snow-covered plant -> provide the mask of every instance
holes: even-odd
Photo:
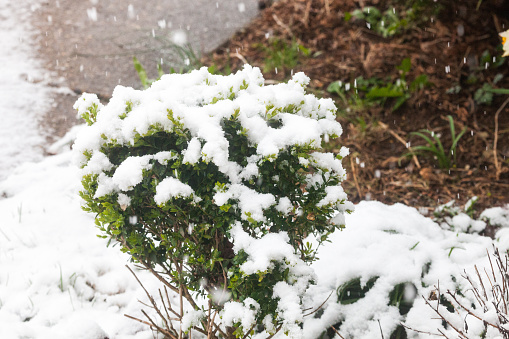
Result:
[[[509,204],[504,205],[506,206],[500,207],[493,207],[485,210],[481,213],[480,218],[491,226],[499,228],[509,228]]]
[[[475,205],[479,198],[475,196],[467,201],[462,211],[460,207],[456,205],[455,199],[445,204],[438,206],[433,213],[436,224],[437,223],[443,228],[457,232],[468,233],[478,233],[483,231],[486,227],[486,222],[483,220],[477,220],[474,215],[475,213]]]
[[[342,133],[342,128],[335,118],[336,109],[331,99],[319,99],[304,90],[310,79],[300,72],[287,82],[266,87],[260,70],[246,65],[243,70],[229,76],[212,75],[205,68],[186,74],[166,75],[143,91],[117,86],[108,105],[103,106],[93,94],[84,94],[74,106],[88,125],[78,136],[74,149],[82,174],[84,209],[96,214],[96,223],[104,237],[119,242],[124,251],[163,281],[165,285],[185,298],[202,317],[208,314],[208,319],[185,319],[187,325],[209,335],[216,333],[224,337],[248,337],[258,331],[268,336],[280,330],[293,337],[299,337],[303,314],[301,297],[313,279],[313,273],[307,264],[314,260],[317,248],[333,232],[344,226],[344,214],[353,208],[340,184],[347,177],[340,160],[349,153],[345,147],[337,155],[319,152],[323,142]],[[209,297],[209,306],[201,306],[196,301],[199,295]],[[216,319],[223,319],[220,326],[212,325]]]
[[[462,276],[470,286],[464,293],[472,295],[468,297],[458,290],[454,291],[449,290],[443,295],[437,288],[435,295],[443,297],[430,298],[426,302],[443,321],[443,325],[449,332],[438,330],[443,337],[449,338],[453,336],[462,339],[473,338],[469,329],[482,327],[481,338],[500,338],[509,339],[509,258],[507,252],[503,257],[496,247],[493,253],[494,263],[488,253],[490,267],[481,273],[475,266],[475,277],[466,273]]]

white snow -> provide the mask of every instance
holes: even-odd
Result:
[[[179,29],[172,32],[171,33],[171,40],[175,45],[180,46],[184,46],[188,41],[187,33],[183,30]]]
[[[144,293],[124,266],[128,261],[128,256],[121,253],[117,247],[106,247],[106,240],[96,238],[93,216],[80,210],[80,199],[77,194],[80,186],[80,170],[72,165],[70,151],[44,159],[41,163],[28,163],[21,166],[6,180],[0,183],[0,214],[3,218],[0,227],[0,338],[69,338],[94,338],[105,333],[111,338],[153,338],[148,327],[124,317],[124,313],[142,317],[137,299],[146,300]],[[376,202],[363,202],[355,206],[355,212],[346,216],[346,229],[333,235],[330,242],[321,247],[318,255],[320,259],[311,266],[317,275],[317,284],[305,293],[305,306],[317,308],[337,286],[359,276],[364,283],[375,275],[379,278],[364,300],[348,305],[341,305],[335,302],[335,291],[324,307],[324,315],[319,319],[305,316],[303,338],[313,338],[341,318],[345,318],[341,331],[343,336],[352,335],[356,338],[373,338],[380,334],[378,319],[387,336],[402,319],[395,306],[387,306],[387,296],[394,284],[411,281],[417,288],[417,298],[414,306],[407,316],[406,324],[417,329],[434,331],[438,325],[432,319],[433,313],[422,301],[421,295],[427,295],[438,282],[443,290],[456,286],[450,275],[455,275],[464,286],[460,275],[464,269],[473,273],[473,264],[487,268],[486,249],[491,250],[492,240],[478,235],[446,230],[419,213],[416,209],[398,204],[389,206]],[[250,240],[242,241],[244,232],[237,228],[234,232],[236,250],[245,249],[250,258],[242,269],[251,272],[269,269],[271,260],[284,260],[296,274],[301,275],[299,261],[289,246],[284,257],[279,257],[286,245],[284,234],[270,234],[254,243]],[[296,320],[300,319],[302,310],[295,309],[297,290],[305,284],[289,285],[280,284],[273,292],[285,300],[280,306],[281,311]],[[252,322],[240,316],[254,313],[253,306],[235,303],[227,307],[223,314],[224,320]],[[157,293],[158,284],[147,272],[137,272],[140,278],[151,292]],[[500,236],[500,242],[494,242],[503,250],[509,246],[506,236]],[[432,262],[429,272],[421,279],[423,265]],[[288,323],[287,331],[294,331],[297,338],[299,331]],[[199,314],[189,313],[187,320],[192,321]],[[479,327],[469,323],[472,332]],[[428,286],[423,288],[420,282],[425,282]],[[507,232],[507,227],[498,232]]]
[[[80,171],[71,164],[71,153],[67,153],[47,158],[39,163],[27,163],[18,168],[13,175],[0,183],[0,214],[2,218],[0,225],[0,312],[0,338],[103,338],[105,333],[111,338],[153,338],[147,327],[123,317],[124,313],[143,318],[137,299],[146,300],[138,284],[124,266],[128,261],[128,256],[121,253],[117,247],[106,247],[107,241],[96,237],[98,230],[94,228],[93,216],[82,211],[78,195]],[[155,292],[153,279],[144,272],[137,272],[149,289]]]
[[[260,307],[257,302],[250,298],[246,298],[243,303],[232,301],[225,303],[224,308],[220,315],[224,326],[230,326],[238,322],[240,322],[244,329],[249,329],[254,324],[255,320],[256,312]]]
[[[137,301],[148,302],[143,290],[125,267],[130,258],[115,246],[107,247],[107,240],[98,238],[93,215],[83,212],[78,194],[82,173],[104,175],[113,165],[97,151],[82,171],[76,167],[70,151],[65,150],[68,139],[64,139],[52,149],[62,154],[42,158],[44,139],[38,128],[38,120],[48,106],[50,90],[41,81],[45,76],[34,59],[29,40],[32,31],[28,20],[20,20],[28,14],[25,5],[38,3],[29,0],[23,5],[6,0],[0,0],[0,61],[2,76],[0,83],[0,217],[0,338],[77,339],[146,339],[154,337],[148,326],[126,318],[125,313],[142,319],[141,308],[156,316]],[[386,338],[402,320],[410,327],[434,333],[441,323],[420,296],[427,296],[439,281],[442,291],[467,285],[460,275],[465,271],[474,277],[474,266],[490,267],[485,254],[495,243],[502,251],[509,248],[509,207],[494,207],[482,213],[483,222],[501,226],[494,240],[467,232],[479,232],[483,224],[460,212],[449,219],[454,229],[444,228],[422,215],[414,208],[398,204],[392,206],[365,201],[358,204],[351,215],[338,214],[338,224],[346,223],[346,230],[332,234],[331,241],[320,248],[319,259],[310,268],[304,265],[288,243],[286,233],[269,234],[253,242],[240,227],[232,229],[235,251],[244,250],[250,258],[241,269],[250,273],[268,270],[274,261],[284,262],[294,278],[294,283],[280,282],[274,288],[279,310],[284,317],[283,330],[275,338],[284,338],[285,330],[293,338],[315,338],[332,325],[343,319],[340,332],[344,337],[379,338],[381,330]],[[278,132],[260,124],[260,113],[265,114],[265,103],[317,107],[312,113],[324,118],[314,128],[330,134],[341,134],[340,128],[325,124],[331,115],[332,103],[326,100],[318,101],[307,96],[296,98],[285,94],[285,86],[277,97],[272,90],[260,87],[261,75],[248,74],[251,89],[264,97],[263,104],[244,99],[241,91],[235,104],[247,113],[241,118],[251,138],[258,142],[258,156],[265,156],[278,152],[286,143],[309,143],[317,136],[305,128],[303,117],[280,113],[283,126]],[[119,129],[120,120],[113,106],[124,107],[127,103],[119,99],[98,123],[100,128],[92,129],[77,147],[82,150],[99,148],[97,134],[105,132],[120,143],[129,143],[136,133],[142,133],[152,124],[165,122],[167,112],[156,105],[150,107],[151,116],[140,114],[147,108],[136,101],[123,129]],[[230,103],[209,104],[204,115],[211,119],[196,122],[191,128],[196,141],[189,146],[186,158],[190,164],[204,155],[220,162],[225,148],[218,147],[221,136],[214,130],[206,131],[200,123],[219,121]],[[154,159],[162,163],[176,156],[168,151],[145,157],[132,157],[102,182],[104,192],[128,191],[141,181],[142,171],[150,166],[149,160]],[[239,322],[249,329],[260,306],[254,300],[246,299],[243,303],[229,301],[221,314],[224,324]],[[379,277],[364,299],[346,306],[337,302],[336,288],[352,279],[360,277],[362,285],[375,276]],[[397,283],[413,283],[418,291],[408,290],[417,297],[405,321],[395,306],[387,306],[389,292]],[[163,203],[174,197],[191,195],[190,187],[173,178],[159,184],[155,201]],[[252,198],[263,203],[251,205],[250,198],[240,202],[241,209],[257,220],[264,220],[262,210],[277,203],[272,195],[260,195]],[[171,88],[179,98],[183,86],[201,88],[206,99],[205,81],[217,86],[215,78],[196,71],[194,80]],[[256,176],[257,171],[252,166],[241,171],[224,160],[220,165],[228,175],[243,177]],[[248,189],[234,183],[216,195],[218,205],[237,197],[237,191]],[[151,294],[156,295],[160,284],[151,274],[133,269]],[[308,159],[341,174],[343,170],[335,158],[314,155]],[[204,314],[186,307],[183,328],[193,325]],[[331,295],[320,317],[304,317],[303,307],[315,310]],[[481,334],[482,326],[472,317],[467,317],[471,336]],[[176,118],[187,119],[179,103],[170,98],[165,104],[172,105]],[[341,190],[331,190],[322,203],[332,203],[344,197]],[[310,81],[302,74],[297,74],[288,86],[297,88]],[[225,97],[230,87],[243,85],[232,77],[231,83],[218,85]],[[277,210],[289,212],[288,200],[280,198],[276,206]],[[85,96],[80,105],[83,114],[95,98]],[[118,193],[118,204],[128,206],[131,200],[126,194]],[[314,274],[317,283],[307,290],[307,277]],[[119,88],[118,93],[131,97],[138,92]],[[291,126],[302,132],[293,136],[284,126]],[[464,315],[450,321],[463,326]],[[134,17],[134,7],[128,5],[128,16]],[[263,321],[270,332],[270,316]],[[495,338],[498,334],[488,331],[487,338]],[[339,155],[346,156],[349,151],[343,147]],[[173,305],[179,305],[174,295],[170,295]],[[185,97],[188,102],[196,103],[196,98]],[[491,309],[487,316],[497,319]],[[303,330],[296,324],[304,320]],[[429,337],[413,333],[414,338]],[[304,306],[298,303],[304,294]],[[422,270],[430,262],[429,271]],[[161,82],[153,87],[168,85]],[[203,150],[200,141],[206,141]],[[253,158],[251,165],[260,160]]]
[[[38,2],[34,0],[21,3],[6,0],[0,0],[0,39],[1,43],[0,54],[0,122],[0,179],[5,178],[15,167],[26,161],[37,161],[42,159],[43,150],[42,146],[46,141],[39,129],[39,121],[49,106],[49,90],[44,84],[45,75],[41,67],[40,62],[35,59],[36,54],[33,48],[32,37],[34,33],[27,16],[31,15],[29,8],[31,4],[35,6]]]
[[[154,197],[154,201],[159,205],[163,204],[173,198],[182,197],[187,197],[191,196],[194,192],[192,188],[188,185],[183,183],[177,179],[171,177],[167,177],[158,184],[156,188],[156,193]]]

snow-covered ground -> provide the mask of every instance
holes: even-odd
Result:
[[[0,338],[10,339],[27,338],[105,338],[104,331],[117,338],[153,338],[150,330],[122,316],[124,312],[136,314],[137,298],[141,298],[139,286],[124,266],[129,260],[115,248],[106,248],[105,242],[96,237],[92,218],[82,212],[76,197],[78,174],[65,155],[43,160],[44,133],[39,129],[39,123],[51,103],[51,89],[45,85],[48,75],[41,67],[33,47],[34,32],[29,20],[31,12],[40,5],[38,0],[26,0],[19,2],[0,0],[0,186],[0,319]],[[150,276],[147,281],[150,287]]]
[[[14,174],[0,183],[0,268],[0,338],[81,338],[86,339],[105,338],[152,338],[152,334],[146,326],[124,317],[125,313],[139,317],[142,306],[137,300],[146,300],[144,293],[125,267],[129,259],[117,247],[106,247],[106,241],[95,236],[98,232],[94,225],[93,217],[80,210],[80,172],[71,162],[71,151],[65,151],[59,155],[48,157],[37,163],[26,163],[16,169]],[[435,332],[432,310],[424,304],[419,295],[427,295],[439,281],[443,289],[455,287],[452,276],[459,278],[464,268],[471,272],[474,264],[488,268],[485,253],[492,245],[491,239],[472,234],[445,230],[413,208],[398,204],[389,206],[376,202],[362,202],[356,206],[356,211],[346,219],[347,229],[334,234],[331,240],[320,252],[320,260],[314,264],[319,283],[310,290],[307,304],[317,307],[342,284],[358,276],[364,283],[375,275],[380,278],[363,301],[349,305],[339,305],[335,292],[324,308],[322,319],[307,318],[304,327],[305,338],[313,338],[329,326],[345,318],[343,332],[357,338],[371,338],[380,331],[378,322],[385,333],[390,333],[403,318],[394,306],[387,306],[389,293],[396,284],[408,282],[416,285],[418,296],[406,322],[415,328]],[[148,273],[137,272],[149,291],[156,292],[159,286]],[[502,232],[497,246],[508,247],[507,236]],[[422,271],[427,263],[431,263],[430,271],[423,275]]]
[[[29,42],[22,42],[31,35],[28,20],[19,20],[26,10],[9,0],[0,0],[0,62],[2,74],[0,81],[0,257],[0,338],[80,338],[84,339],[109,338],[153,338],[152,332],[144,325],[123,316],[128,314],[139,317],[142,306],[137,299],[146,300],[145,294],[125,267],[129,258],[116,247],[107,247],[105,240],[96,237],[93,216],[81,211],[78,193],[80,186],[80,172],[71,162],[71,153],[68,149],[55,156],[43,158],[40,146],[44,141],[37,127],[37,120],[48,105],[49,91],[44,86],[27,81],[27,77],[43,79],[43,75],[32,55]],[[416,288],[414,306],[406,317],[407,325],[420,330],[435,333],[440,321],[431,319],[435,316],[419,295],[428,295],[439,280],[443,290],[456,287],[453,276],[463,285],[460,275],[464,269],[471,273],[475,264],[488,268],[485,252],[492,247],[491,239],[458,231],[445,230],[413,208],[402,205],[387,206],[376,202],[363,202],[356,206],[356,211],[346,218],[346,230],[334,234],[330,242],[321,249],[319,261],[313,265],[317,275],[317,285],[311,288],[305,301],[308,306],[318,307],[332,291],[332,296],[324,306],[322,318],[307,317],[304,326],[304,338],[314,338],[331,325],[343,320],[341,330],[344,337],[365,338],[379,338],[381,330],[387,338],[403,318],[395,306],[388,306],[388,295],[397,283],[412,283]],[[338,304],[335,291],[338,287],[354,278],[360,278],[363,284],[373,277],[380,277],[362,301],[347,305]],[[147,289],[155,294],[159,285],[147,272],[137,272]],[[506,228],[500,231],[496,244],[502,249],[509,248],[509,235]],[[480,331],[478,324],[469,324],[472,335]],[[468,225],[469,219],[458,220],[460,226]],[[464,325],[459,317],[459,327]]]
[[[41,146],[45,140],[38,128],[39,121],[49,105],[49,89],[43,85],[45,75],[35,57],[35,53],[32,48],[32,39],[33,33],[30,21],[25,19],[30,16],[31,6],[36,6],[36,0],[26,0],[21,3],[8,0],[0,0],[0,75],[0,179],[5,178],[8,173],[18,165],[25,161],[38,160],[42,158],[43,151]]]
[[[82,212],[78,195],[79,172],[69,161],[70,153],[46,158],[43,162],[24,164],[6,180],[0,183],[0,192],[3,197],[0,201],[0,268],[0,338],[105,338],[104,331],[112,338],[152,338],[150,331],[137,323],[124,317],[124,313],[135,314],[143,294],[135,280],[125,267],[129,259],[115,247],[107,248],[104,240],[96,237],[97,232],[93,225],[93,217]],[[150,285],[151,279],[141,272],[140,277]]]

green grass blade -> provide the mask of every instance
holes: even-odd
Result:
[[[435,154],[437,153],[437,149],[436,147],[422,146],[423,145],[419,146],[412,147],[412,151],[416,152],[417,153],[421,153],[421,154],[425,152],[430,152]]]
[[[139,77],[141,83],[144,88],[146,88],[149,86],[147,74],[144,68],[139,61],[134,55],[133,57],[133,61],[135,69]]]
[[[424,134],[425,133],[427,133],[431,135],[431,132],[427,130],[422,130],[418,132],[411,132],[410,135],[416,135],[422,138],[430,145],[435,145],[435,142],[429,137]]]
[[[453,141],[452,145],[450,150],[453,155],[454,163],[456,163],[456,154],[457,156],[456,148],[458,143],[460,139],[465,133],[467,130],[466,126],[458,135]]]
[[[488,89],[485,91],[497,94],[509,94],[509,89],[496,88],[498,89],[490,88],[492,89]]]
[[[455,128],[453,119],[451,115],[448,115],[447,118],[449,121],[450,128],[452,139],[453,141],[456,137],[455,136]]]

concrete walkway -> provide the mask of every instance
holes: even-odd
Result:
[[[53,72],[55,81],[54,85],[58,87],[68,87],[76,93],[83,92],[97,93],[103,98],[108,98],[117,84],[134,87],[140,87],[139,80],[133,66],[132,57],[136,56],[146,68],[150,76],[156,76],[156,64],[162,60],[166,70],[173,65],[177,70],[185,61],[181,56],[183,49],[198,55],[209,52],[225,42],[230,36],[250,22],[258,13],[258,0],[131,0],[127,1],[115,0],[41,0],[41,6],[35,9],[33,25],[41,32],[38,41],[40,48],[40,55],[44,60],[46,68]],[[64,134],[76,121],[72,106],[77,96],[61,94],[55,100],[54,108],[49,112],[45,124],[54,129],[57,136]],[[183,48],[175,48],[175,43],[181,44]]]

